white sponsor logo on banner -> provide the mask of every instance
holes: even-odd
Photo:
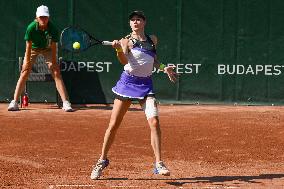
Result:
[[[282,74],[284,70],[284,65],[234,65],[218,64],[218,74],[221,75],[226,75],[224,74],[231,75],[265,75],[269,76],[274,75],[276,76]]]
[[[284,65],[264,65],[258,64],[254,65],[248,64],[238,64],[234,65],[230,64],[216,64],[216,71],[218,75],[261,75],[272,76],[272,75],[276,76],[281,75],[284,71]],[[67,72],[71,71],[78,72],[82,71],[93,72],[110,72],[111,70],[112,62],[89,62],[80,61],[76,62],[62,62],[61,69],[63,71],[67,71]],[[181,64],[167,63],[163,63],[167,66],[175,66],[175,70],[177,74],[199,74],[202,66],[207,66],[202,64]],[[162,73],[162,71],[154,67],[153,73]],[[40,56],[38,61],[42,61]]]

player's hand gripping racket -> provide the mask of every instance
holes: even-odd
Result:
[[[103,45],[112,45],[112,42],[108,41],[103,41],[99,40],[92,36],[81,28],[71,26],[64,29],[61,33],[60,40],[60,44],[62,49],[65,50],[72,52],[81,52],[87,50],[89,47],[100,44]]]

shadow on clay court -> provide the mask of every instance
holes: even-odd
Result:
[[[46,107],[39,107],[41,108],[31,105],[28,107],[26,107],[20,108],[20,111],[35,111],[41,109],[55,109],[53,110],[61,109],[61,108],[55,105],[50,105],[52,106],[47,105]]]
[[[104,105],[73,105],[71,106],[75,109],[73,110],[89,110],[93,109],[102,110],[112,110],[113,106],[110,104],[106,104]],[[127,110],[130,111],[142,111],[142,109],[140,108],[135,108],[131,107]]]
[[[72,104],[73,112],[84,110],[112,110],[112,108],[113,108],[111,104],[107,104],[103,105],[102,104],[94,105],[74,104]],[[19,109],[22,111],[35,111],[41,109],[55,109],[53,110],[61,109],[61,107],[59,107],[56,105],[47,105],[43,107],[37,107],[37,105],[30,105],[29,107],[21,108]],[[142,111],[142,109],[140,108],[131,107],[127,110],[130,111]]]
[[[218,184],[224,182],[237,181],[241,182],[254,183],[262,183],[261,180],[270,180],[280,178],[284,178],[284,174],[260,174],[262,175],[250,176],[222,176],[202,177],[182,178],[156,178],[158,179],[152,178],[140,178],[136,179],[122,178],[110,178],[98,179],[101,180],[133,180],[156,181],[154,180],[168,181],[164,183],[166,183],[170,185],[177,186],[182,186],[185,184],[203,183],[207,183],[214,184],[214,183]]]
[[[210,184],[226,182],[234,181],[252,183],[262,183],[261,179],[262,180],[270,180],[280,178],[284,178],[284,174],[260,174],[262,175],[250,176],[218,176],[206,177],[202,177],[184,178],[176,179],[176,181],[170,182],[165,182],[168,184],[176,186],[181,186],[185,184],[200,183],[210,183]]]

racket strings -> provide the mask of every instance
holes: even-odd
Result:
[[[88,48],[90,46],[91,40],[87,33],[84,32],[80,30],[77,30],[73,28],[68,28],[62,32],[61,39],[61,44],[62,48],[66,49],[67,50],[74,51],[73,47],[73,43],[77,42],[80,43],[80,50],[84,50]]]

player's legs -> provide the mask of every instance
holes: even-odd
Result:
[[[154,167],[154,173],[157,174],[166,175],[170,175],[170,172],[162,161],[161,158],[161,132],[158,115],[158,109],[156,101],[157,100],[153,97],[147,97],[147,98],[139,102],[146,115],[151,132],[151,145],[153,149],[156,161]]]
[[[124,100],[116,99],[115,98],[110,120],[109,125],[105,133],[104,140],[102,148],[102,151],[100,159],[106,159],[107,155],[108,152],[114,140],[117,130],[119,127],[122,121],[124,116],[128,109],[131,104],[131,101],[129,100]]]
[[[107,167],[109,163],[109,161],[107,158],[107,154],[114,140],[117,130],[119,127],[124,116],[128,109],[131,104],[131,101],[127,100],[123,100],[115,99],[111,116],[108,128],[105,133],[104,140],[102,148],[102,152],[100,158],[94,167],[91,173],[91,179],[97,179],[101,176],[103,169]]]
[[[149,119],[148,118],[148,123],[150,127],[151,133],[151,145],[153,149],[155,155],[156,161],[156,162],[161,161],[161,133],[159,121],[158,116],[156,116]]]
[[[156,160],[156,162],[162,161],[161,160],[161,131],[158,116],[158,112],[157,105],[156,101],[154,97],[147,97],[147,98],[139,102],[146,115],[148,123],[150,127],[151,133],[151,145],[153,149]]]

